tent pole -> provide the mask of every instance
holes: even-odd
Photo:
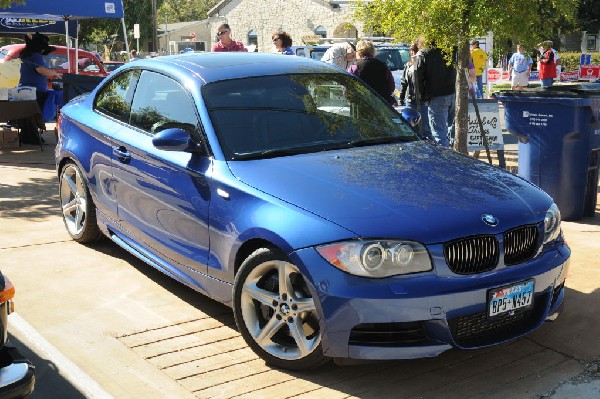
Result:
[[[125,46],[126,48],[128,60],[131,60],[130,55],[130,51],[127,36],[126,27],[124,18],[121,18],[123,31],[124,35]]]
[[[70,70],[71,60],[69,48],[70,48],[70,40],[69,27],[68,25],[69,21],[67,17],[64,18],[65,26],[65,32],[66,36],[65,41],[66,39],[67,53],[67,65],[69,65],[68,71],[70,74]]]
[[[78,40],[78,35],[75,39],[75,74],[79,74],[79,67],[78,60],[79,62],[78,51],[78,45],[79,47]]]

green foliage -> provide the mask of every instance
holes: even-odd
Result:
[[[219,2],[219,0],[206,0],[202,1],[194,0],[163,0],[158,9],[158,18],[159,24],[164,23],[165,17],[168,23],[201,20],[208,18],[207,12]]]
[[[554,36],[553,27],[561,21],[575,21],[579,0],[533,0],[529,1],[517,0],[452,0],[375,0],[369,3],[365,2],[359,3],[355,16],[359,20],[364,22],[367,28],[375,29],[400,41],[410,43],[421,33],[431,40],[435,39],[439,47],[448,51],[461,41],[478,36],[486,35],[488,31],[492,31],[497,48],[502,54],[516,50],[514,45],[519,42],[529,48],[535,48],[536,43]]]
[[[218,0],[157,0],[157,24],[160,25],[164,23],[166,17],[168,23],[199,20],[207,18],[207,12],[218,3]],[[110,48],[117,41],[123,41],[121,21],[114,19],[90,19],[81,21],[80,40],[85,47],[91,44],[103,44]],[[140,24],[140,43],[151,42],[153,25],[152,5],[150,0],[123,0],[126,26],[129,42],[133,43],[133,24]]]
[[[0,0],[0,8],[8,8],[15,4],[23,4],[24,2],[24,0]]]
[[[368,3],[363,1],[357,5],[355,17],[364,23],[365,30],[376,31],[392,37],[398,41],[410,43],[422,34],[428,44],[434,42],[444,52],[449,63],[454,48],[458,48],[458,65],[462,68],[457,75],[456,89],[455,150],[467,153],[466,139],[468,128],[468,93],[466,76],[469,54],[468,43],[471,38],[485,35],[490,31],[494,33],[495,50],[502,54],[512,52],[513,44],[520,43],[532,49],[539,42],[552,36],[554,26],[563,25],[565,21],[575,21],[579,0],[493,0],[374,0]]]

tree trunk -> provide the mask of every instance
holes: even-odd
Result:
[[[456,107],[454,124],[455,126],[455,133],[454,150],[468,155],[467,145],[468,135],[468,115],[469,85],[468,76],[470,57],[469,43],[467,39],[458,44],[458,55],[456,85]]]

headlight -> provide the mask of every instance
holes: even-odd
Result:
[[[559,236],[561,228],[560,226],[561,220],[560,212],[556,204],[553,203],[550,207],[546,213],[544,220],[544,244],[551,241],[555,239]]]
[[[365,241],[360,240],[330,244],[317,247],[317,251],[330,263],[339,269],[358,276],[379,278],[397,275],[428,271],[432,269],[432,266],[429,255],[425,247],[418,243],[410,241],[385,241],[381,240]]]

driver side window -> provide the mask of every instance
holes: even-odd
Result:
[[[153,135],[164,129],[172,127],[178,127],[186,130],[191,134],[195,131],[198,124],[195,105],[191,98],[186,91],[178,82],[164,75],[149,71],[144,71],[141,75],[134,97],[132,106],[130,124],[143,130]]]

